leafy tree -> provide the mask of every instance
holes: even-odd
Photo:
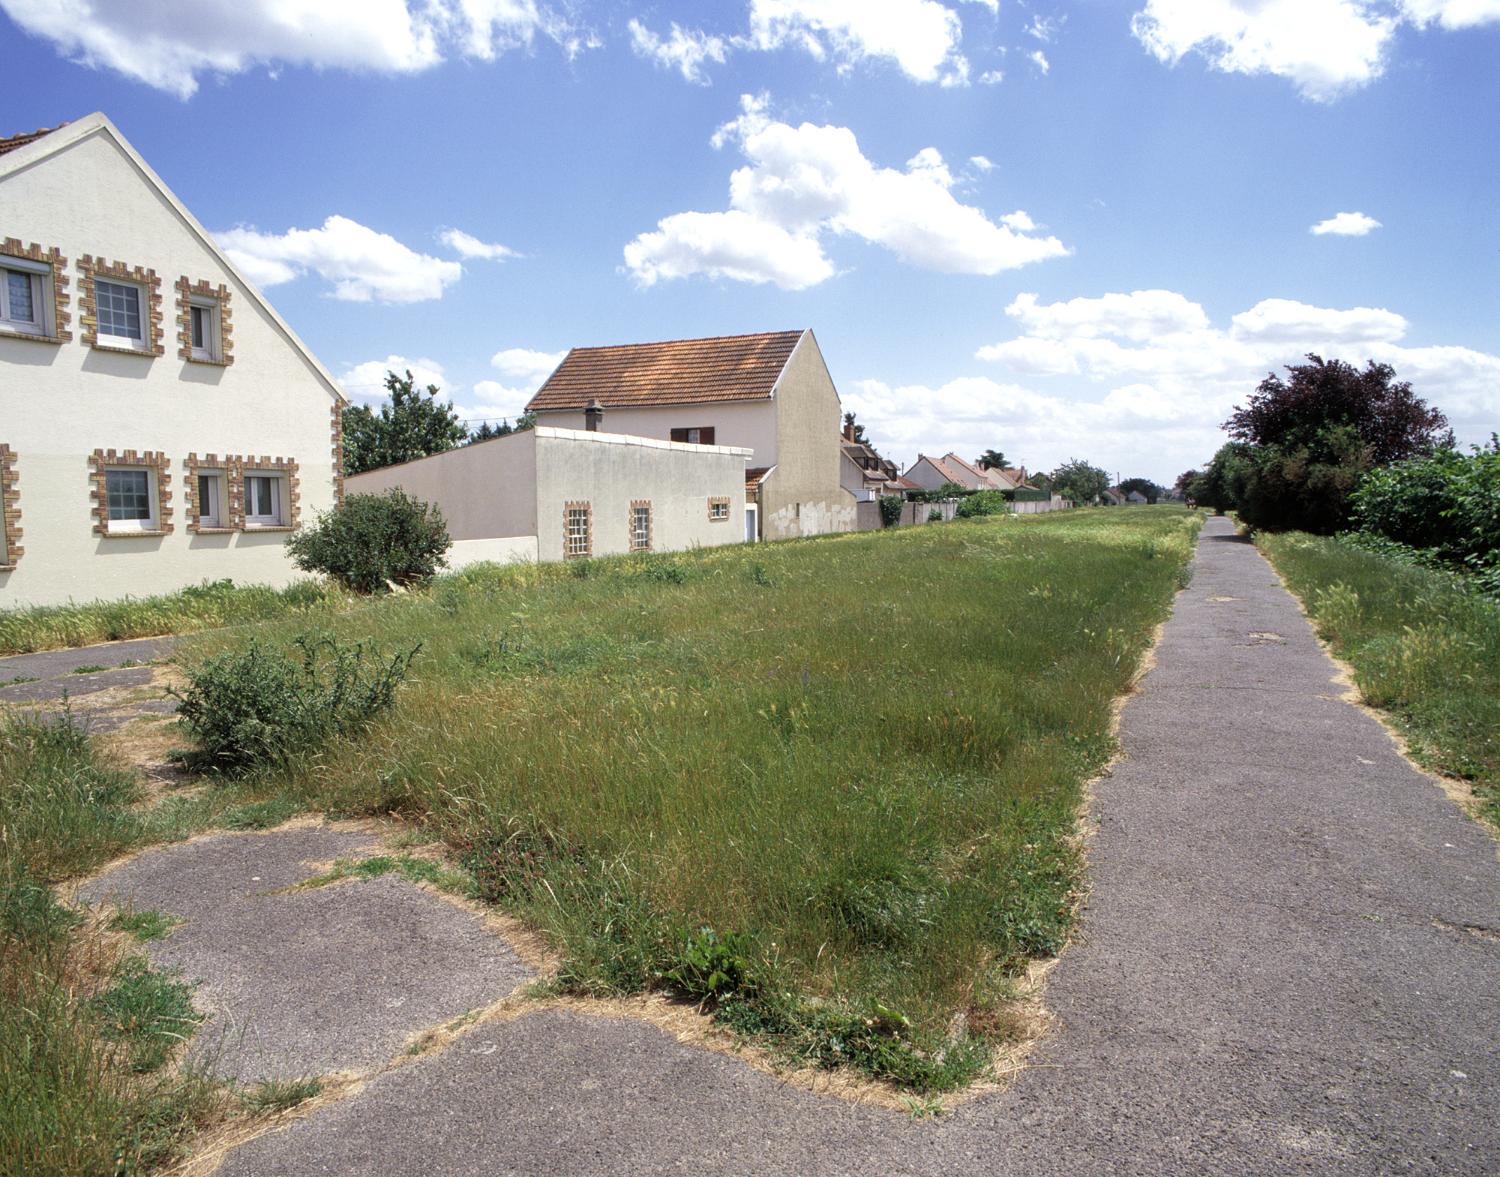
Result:
[[[507,419],[502,419],[497,426],[487,421],[482,422],[479,428],[471,431],[465,445],[526,431],[534,427],[536,423],[536,414],[527,412],[518,416],[514,425]]]
[[[1238,407],[1224,426],[1232,438],[1246,447],[1242,451],[1244,482],[1238,494],[1240,516],[1253,526],[1271,529],[1292,528],[1327,534],[1341,529],[1348,520],[1351,495],[1366,470],[1430,453],[1454,440],[1444,415],[1413,394],[1410,383],[1396,380],[1393,367],[1370,360],[1363,372],[1344,362],[1309,355],[1307,364],[1288,366],[1289,380],[1270,373],[1244,407]]]
[[[1156,503],[1166,490],[1149,479],[1138,477],[1133,477],[1123,480],[1119,485],[1119,489],[1126,494],[1135,491],[1146,497],[1149,503]]]
[[[983,469],[997,469],[1004,470],[1007,466],[1007,460],[1002,452],[994,449],[987,449],[981,456],[976,459],[976,465]]]
[[[1106,471],[1078,459],[1071,459],[1052,471],[1049,477],[1052,491],[1077,503],[1088,504],[1098,502],[1111,482]]]
[[[1439,561],[1478,570],[1500,563],[1500,438],[1493,436],[1486,448],[1474,447],[1470,456],[1450,448],[1367,472],[1352,497],[1352,523],[1359,529],[1432,554]]]
[[[388,371],[385,382],[390,401],[380,406],[378,413],[367,406],[355,406],[344,411],[343,418],[343,455],[345,472],[352,475],[445,451],[465,443],[469,435],[450,402],[438,403],[439,388],[431,383],[423,390],[416,387],[411,371],[407,370],[404,377]]]
[[[845,431],[852,430],[852,440],[865,444],[870,444],[863,425],[857,422],[855,414],[851,411],[844,413],[843,422]]]
[[[1186,471],[1179,475],[1173,485],[1171,493],[1174,497],[1183,498],[1197,498],[1193,493],[1192,488],[1196,480],[1202,477],[1202,471],[1195,468]]]

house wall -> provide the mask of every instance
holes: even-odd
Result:
[[[745,470],[752,456],[748,449],[722,446],[696,446],[642,437],[538,427],[536,488],[538,555],[544,561],[564,558],[564,513],[568,502],[589,502],[592,516],[592,556],[629,552],[630,504],[641,499],[652,505],[652,551],[667,551],[744,542]],[[729,499],[728,519],[715,521],[709,519],[709,497]]]
[[[537,454],[535,432],[527,431],[477,443],[421,459],[354,475],[346,479],[346,493],[380,493],[397,486],[415,498],[439,506],[455,544],[449,564],[465,553],[487,549],[458,547],[462,544],[484,543],[503,538],[529,537],[534,547],[538,524],[536,505]]]
[[[670,440],[670,430],[675,427],[714,427],[716,445],[747,448],[754,452],[749,464],[753,467],[769,467],[777,464],[777,410],[769,397],[761,400],[670,406],[606,408],[601,428],[608,433]],[[585,429],[584,413],[580,411],[544,411],[538,413],[538,424],[581,431]]]
[[[925,489],[934,490],[946,485],[950,480],[927,459],[923,457],[904,473],[904,476]]]
[[[840,485],[840,465],[843,455],[840,443],[841,408],[837,392],[811,332],[806,332],[790,358],[775,390],[778,459],[775,470],[760,488],[761,529],[763,538],[774,539],[853,530],[857,527],[855,498]]]
[[[284,554],[285,533],[246,531],[198,535],[189,530],[185,461],[190,453],[294,459],[300,519],[308,521],[334,503],[333,391],[240,282],[102,130],[26,168],[0,177],[0,237],[62,251],[71,341],[52,343],[0,334],[0,443],[12,449],[22,554],[13,571],[0,571],[0,609],[166,592],[212,578],[281,585],[299,575]],[[78,260],[83,254],[155,270],[160,279],[163,355],[124,354],[92,349],[84,343]],[[124,538],[96,535],[89,455],[96,449],[163,452],[169,535]],[[233,364],[223,367],[178,358],[177,280],[180,276],[228,287]]]

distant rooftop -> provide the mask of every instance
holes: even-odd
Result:
[[[693,404],[768,398],[804,331],[797,330],[744,335],[572,349],[528,404],[527,411],[582,410],[596,397],[605,408],[633,406]]]
[[[34,131],[18,133],[9,137],[0,138],[0,155],[24,147],[50,133],[68,125],[65,121],[56,127],[48,128],[41,128]]]

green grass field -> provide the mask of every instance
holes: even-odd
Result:
[[[968,521],[889,533],[535,568],[474,570],[416,594],[329,617],[329,632],[389,649],[423,645],[395,709],[364,736],[285,772],[278,786],[308,806],[348,814],[396,812],[442,836],[465,863],[479,891],[543,929],[565,953],[562,988],[596,995],[664,987],[714,1000],[721,1017],[819,1064],[846,1062],[918,1088],[949,1088],[976,1073],[994,1036],[1003,1036],[1012,981],[1031,959],[1055,953],[1068,933],[1079,868],[1073,838],[1082,785],[1112,755],[1111,702],[1127,685],[1184,572],[1197,519],[1175,508]],[[221,652],[248,641],[243,631],[198,638],[189,657]],[[261,641],[289,643],[304,627],[292,620],[255,627]]]
[[[1291,533],[1257,536],[1257,542],[1304,603],[1321,636],[1353,667],[1356,684],[1366,702],[1390,715],[1418,760],[1428,768],[1471,782],[1485,816],[1500,828],[1500,609],[1494,601],[1466,590],[1450,575],[1398,561],[1327,538]]]

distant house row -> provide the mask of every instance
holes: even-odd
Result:
[[[952,454],[919,460],[905,475],[841,423],[838,392],[811,329],[571,350],[530,401],[536,428],[344,479],[341,466],[343,393],[335,380],[105,116],[94,114],[71,124],[0,140],[0,608],[165,592],[212,579],[281,584],[293,578],[284,535],[339,503],[345,493],[400,487],[442,509],[455,542],[449,561],[553,560],[787,538],[881,526],[880,500],[955,485],[970,489],[1026,490],[1025,470],[982,470]],[[902,521],[929,519],[925,504]]]

